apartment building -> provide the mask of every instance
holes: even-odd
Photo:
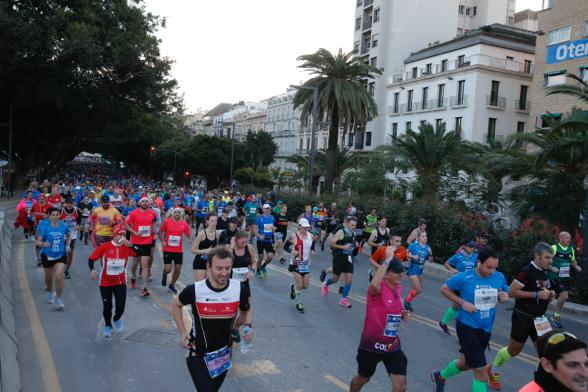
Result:
[[[391,142],[386,138],[389,132],[386,111],[389,95],[387,84],[393,75],[404,71],[404,61],[411,53],[426,47],[451,40],[479,27],[496,23],[511,25],[514,21],[515,0],[356,0],[354,50],[361,59],[381,69],[384,74],[374,81],[368,81],[366,86],[378,104],[379,115],[367,123],[365,133],[349,136],[353,141],[354,148],[358,150],[369,150],[379,145]]]
[[[535,127],[546,127],[549,123],[548,118],[556,120],[562,117],[574,107],[586,108],[587,105],[572,97],[560,95],[546,96],[546,88],[566,83],[575,83],[566,76],[573,73],[588,82],[588,1],[582,0],[551,0],[544,3],[545,8],[538,13],[538,21],[539,33],[536,44],[536,62],[531,101],[531,119]]]
[[[405,60],[404,70],[392,76],[391,81],[388,85],[387,132],[394,139],[405,133],[409,129],[417,130],[420,124],[429,123],[435,126],[445,122],[446,129],[458,131],[465,140],[483,143],[493,140],[503,140],[507,136],[516,132],[523,132],[529,128],[530,92],[532,77],[536,33],[500,24],[494,24],[470,32],[460,37],[414,53]]]
[[[267,116],[267,112],[263,110],[261,111],[256,111],[252,112],[246,111],[236,114],[234,118],[235,134],[235,140],[243,143],[246,139],[248,132],[258,132],[264,130]]]

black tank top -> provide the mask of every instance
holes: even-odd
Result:
[[[244,254],[240,256],[236,255],[235,251],[233,250],[234,259],[233,264],[233,268],[242,268],[249,267],[251,262],[251,256],[248,247],[244,249]]]
[[[389,241],[390,237],[387,228],[384,229],[384,234],[381,234],[379,226],[376,230],[377,230],[377,237],[375,243],[379,246],[386,245]]]
[[[207,249],[216,247],[218,244],[217,235],[216,237],[216,232],[213,240],[210,240],[206,231],[204,231],[205,237],[205,239],[200,242],[199,245],[198,249],[202,250],[203,249]],[[197,258],[206,260],[208,255],[197,255]],[[205,256],[204,258],[201,256]]]

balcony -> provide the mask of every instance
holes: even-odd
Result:
[[[371,15],[369,16],[364,18],[362,29],[363,31],[371,29],[372,25],[372,17]]]
[[[365,0],[364,3],[364,7],[368,7],[372,5],[373,4],[373,0]]]
[[[448,100],[449,99],[435,99],[429,101],[429,107],[431,111],[440,110],[444,110],[447,108]]]
[[[516,100],[515,103],[515,108],[514,108],[516,112],[525,113],[529,113],[530,111],[530,101],[524,101]]]
[[[495,95],[487,95],[486,98],[486,107],[488,108],[495,109],[499,109],[501,110],[506,108],[506,98]]]
[[[426,101],[420,102],[420,101],[414,103],[414,111],[417,112],[422,112],[430,110],[429,101]]]
[[[401,105],[392,106],[388,106],[388,115],[391,116],[396,116],[401,114],[404,113],[405,104],[399,104]]]
[[[309,155],[310,149],[310,148],[306,149],[296,149],[296,153],[297,155],[301,155],[306,156],[304,155]]]
[[[450,106],[453,108],[459,108],[466,107],[468,102],[468,98],[467,94],[462,96],[455,96],[450,98]]]

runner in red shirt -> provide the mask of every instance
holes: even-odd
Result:
[[[170,285],[168,287],[173,293],[177,293],[177,289],[175,288],[175,284],[180,275],[183,259],[183,243],[182,239],[184,234],[192,243],[192,233],[190,227],[186,221],[182,219],[182,208],[173,208],[171,218],[165,220],[160,228],[158,235],[163,247],[163,262],[164,262],[162,279],[161,284],[165,287],[167,283],[167,275],[170,274],[172,261],[174,264],[174,269]]]
[[[139,207],[129,214],[125,223],[127,230],[131,232],[131,243],[138,248],[131,267],[131,288],[136,288],[136,270],[140,259],[141,265],[142,287],[141,292],[141,296],[146,297],[150,295],[147,285],[150,272],[149,263],[155,232],[155,223],[157,219],[156,212],[150,208],[151,202],[150,198],[142,197],[139,202]]]
[[[88,264],[91,271],[91,278],[99,280],[99,286],[103,303],[103,315],[105,322],[105,326],[102,334],[106,338],[110,337],[112,333],[112,321],[114,321],[116,333],[122,332],[123,326],[121,318],[124,312],[126,299],[126,268],[129,257],[135,256],[137,248],[132,245],[125,237],[126,230],[124,226],[120,225],[116,225],[113,229],[113,233],[114,237],[112,241],[104,243],[94,250],[94,252],[89,256]],[[94,262],[102,258],[102,268],[99,274],[94,268]],[[113,295],[115,299],[115,314],[112,319],[112,299]]]
[[[395,248],[394,256],[406,265],[408,258],[407,249],[401,245],[401,236],[396,234],[392,234],[389,241],[388,246],[383,246],[378,248],[372,255],[370,259],[370,263],[374,269],[369,269],[369,281],[371,282],[374,273],[379,267],[386,258],[387,248],[391,246]]]
[[[37,233],[37,229],[40,222],[48,217],[47,211],[54,206],[47,201],[46,197],[42,194],[39,194],[36,205],[35,203],[31,210],[31,214],[34,219],[35,234]],[[41,258],[41,247],[37,246],[36,245],[37,267],[39,267],[42,265]]]
[[[62,207],[63,199],[59,192],[59,187],[57,186],[53,186],[52,189],[51,194],[47,197],[47,201],[53,205],[55,207],[59,209]]]

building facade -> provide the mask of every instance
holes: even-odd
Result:
[[[515,0],[356,0],[354,50],[363,61],[381,69],[384,74],[373,81],[369,81],[367,87],[378,105],[379,115],[367,124],[364,134],[353,135],[355,148],[369,150],[379,145],[391,142],[386,136],[391,132],[388,128],[386,111],[389,96],[387,86],[393,75],[404,71],[404,60],[413,52],[436,43],[448,41],[469,31],[492,23],[512,24],[514,20]]]
[[[267,115],[266,111],[260,111],[252,112],[246,111],[235,115],[234,122],[235,120],[235,140],[241,142],[245,142],[246,138],[248,132],[257,132],[265,130],[265,126]]]
[[[566,83],[575,83],[565,76],[571,73],[581,77],[584,81],[588,81],[588,2],[584,0],[553,0],[545,3],[546,8],[538,13],[538,22],[540,34],[537,38],[536,55],[536,64],[531,101],[531,119],[535,127],[546,127],[549,123],[549,118],[559,119],[574,107],[586,108],[586,104],[573,97],[558,95],[546,96],[546,88]]]
[[[387,130],[393,139],[402,135],[409,129],[417,130],[420,124],[428,123],[437,126],[444,122],[447,130],[459,132],[465,140],[483,143],[495,140],[499,141],[516,132],[523,132],[529,129],[530,91],[532,81],[535,41],[535,33],[505,25],[495,24],[468,33],[458,38],[416,52],[406,59],[404,71],[392,76],[392,82],[388,84]]]

